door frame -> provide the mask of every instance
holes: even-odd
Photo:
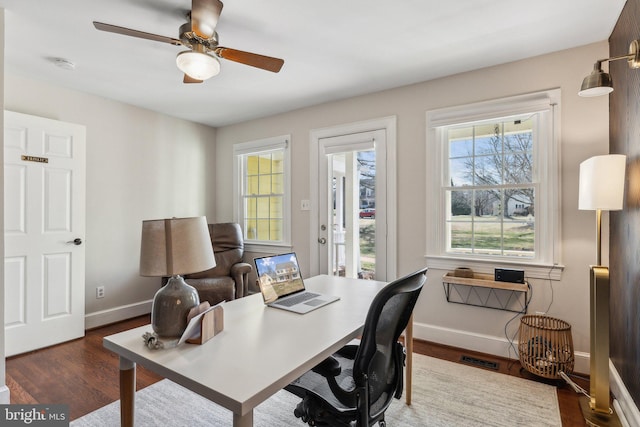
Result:
[[[396,177],[397,173],[396,142],[396,116],[389,116],[380,118],[328,127],[310,130],[310,192],[311,212],[317,213],[310,216],[310,275],[318,275],[320,270],[318,237],[319,225],[318,211],[319,207],[319,192],[318,188],[319,176],[319,143],[320,139],[365,132],[384,130],[386,137],[386,185],[387,243],[386,259],[387,273],[387,280],[392,280],[396,277],[397,267],[397,220]]]

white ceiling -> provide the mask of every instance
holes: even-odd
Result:
[[[40,80],[213,126],[220,126],[334,100],[373,92],[605,40],[609,37],[626,0],[331,0],[226,0],[217,28],[220,45],[284,59],[285,65],[278,74],[223,60],[221,74],[201,84],[184,85],[174,57],[185,48],[99,31],[92,26],[93,20],[176,38],[192,3],[188,0],[0,0],[0,7],[5,8],[5,65],[7,73]],[[75,70],[69,71],[54,66],[50,58],[65,58],[77,64]]]

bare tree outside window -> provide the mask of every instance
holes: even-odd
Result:
[[[454,252],[486,254],[520,257],[534,257],[535,187],[533,180],[533,165],[535,116],[511,118],[456,127],[448,130],[449,168],[448,208],[449,246]]]

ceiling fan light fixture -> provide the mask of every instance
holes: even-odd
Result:
[[[176,58],[176,64],[179,69],[190,77],[199,80],[206,80],[216,75],[220,72],[220,64],[217,58],[211,55],[204,53],[190,50],[179,53]]]
[[[220,46],[218,44],[217,24],[223,7],[222,0],[192,0],[192,9],[187,13],[187,22],[181,25],[178,30],[179,38],[175,38],[159,35],[101,22],[93,21],[93,25],[97,30],[102,31],[179,46],[183,46],[189,50],[178,54],[176,60],[177,67],[184,73],[183,83],[200,83],[220,73],[220,58],[272,72],[278,73],[284,64],[284,60],[272,57]]]

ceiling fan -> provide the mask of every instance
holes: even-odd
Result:
[[[189,21],[181,26],[179,30],[179,39],[158,35],[95,21],[93,23],[96,29],[103,31],[167,43],[177,46],[183,46],[189,49],[178,54],[176,60],[177,66],[184,74],[184,83],[199,83],[218,74],[220,70],[220,64],[218,58],[221,58],[277,73],[283,66],[284,60],[276,58],[219,46],[218,41],[218,35],[215,29],[224,4],[218,0],[192,0],[192,10],[186,15]]]

